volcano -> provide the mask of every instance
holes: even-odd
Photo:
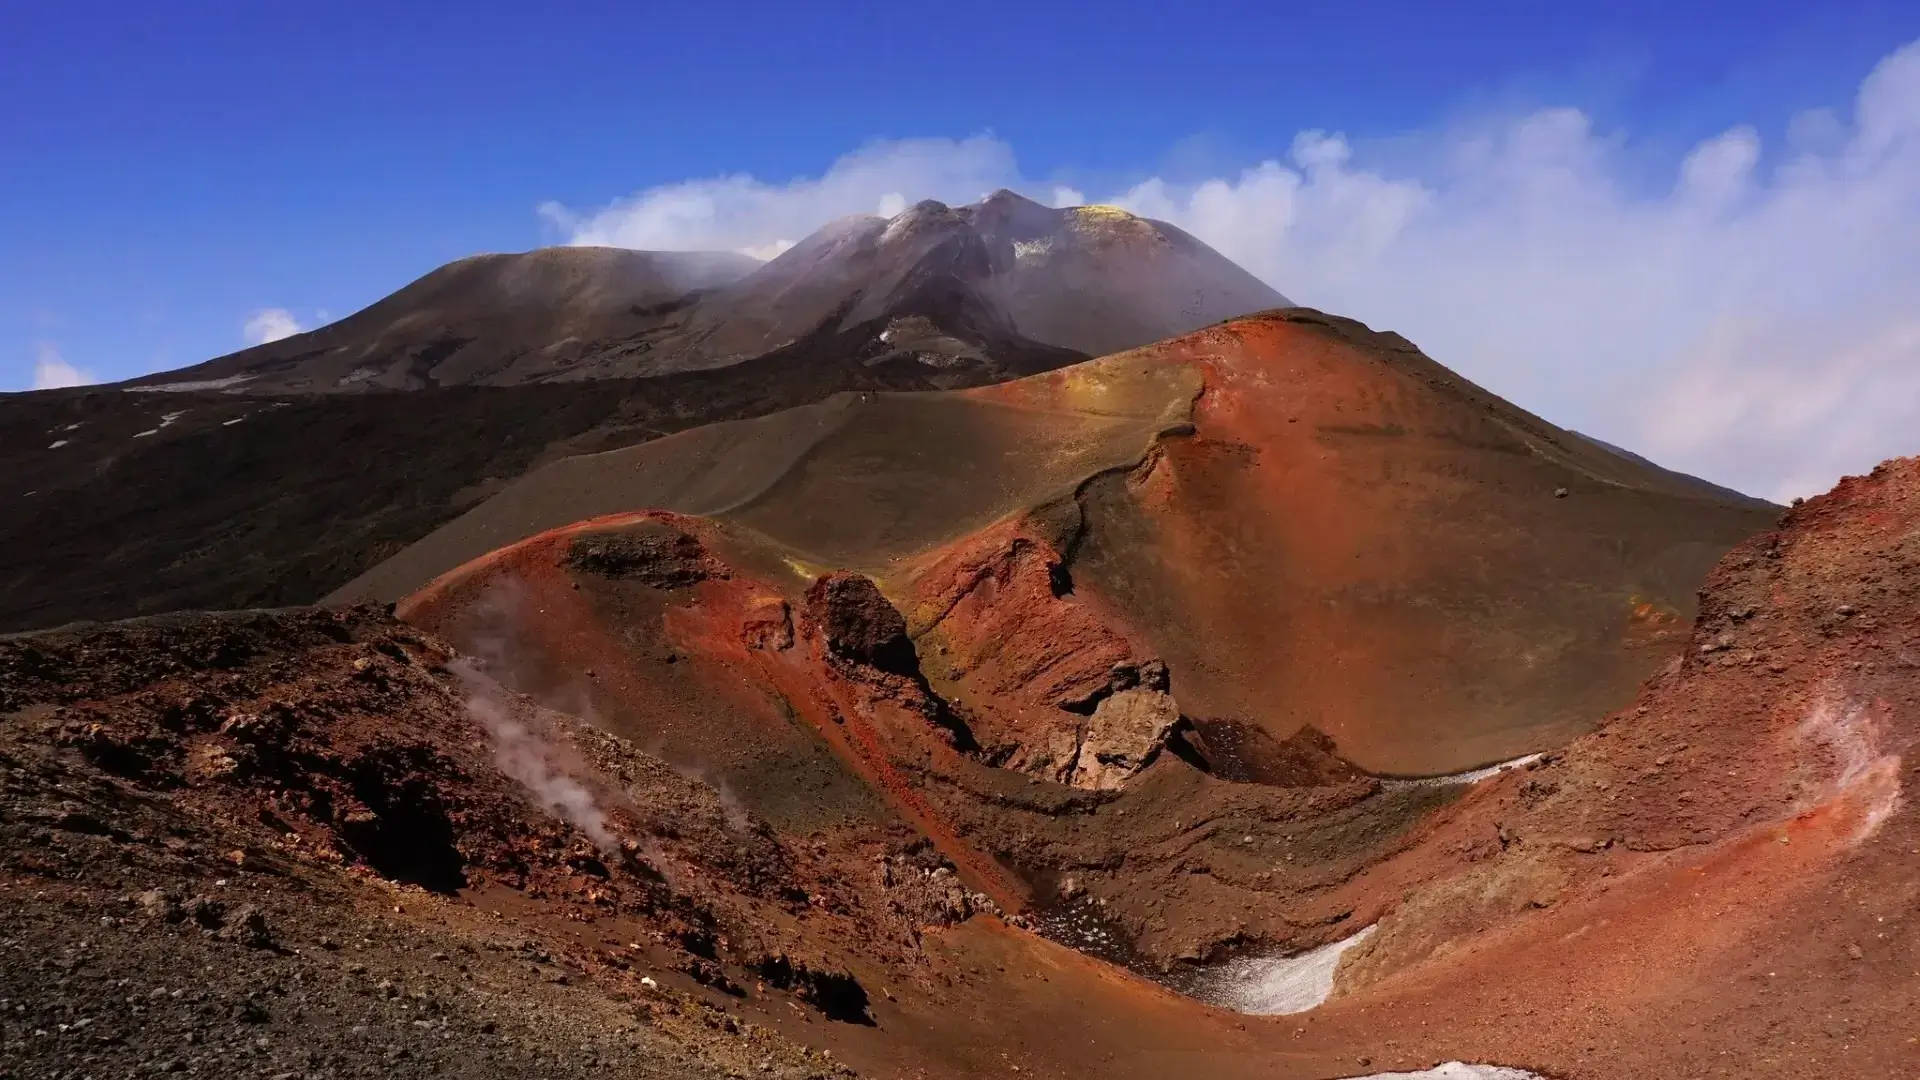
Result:
[[[1291,304],[1172,227],[1101,207],[1048,208],[1009,194],[835,222],[773,260],[569,249],[462,261],[331,328],[128,386],[0,400],[9,505],[1,545],[0,717],[0,1053],[18,1075],[289,1076],[984,1077],[1601,1080],[1630,1076],[1899,1076],[1911,1071],[1920,988],[1911,761],[1920,721],[1920,459],[1897,460],[1789,509],[1745,497],[1538,418],[1436,363],[1399,335]]]
[[[133,381],[145,389],[210,387],[248,392],[339,392],[645,376],[728,366],[823,337],[875,364],[905,359],[943,370],[1040,366],[1137,347],[1237,315],[1287,304],[1281,295],[1178,228],[1109,207],[1048,208],[1004,189],[969,207],[923,201],[890,218],[864,214],[833,221],[768,263],[725,252],[649,252],[575,247],[469,258],[450,264],[338,323],[191,367]]]

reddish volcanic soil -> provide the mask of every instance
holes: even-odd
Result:
[[[442,580],[401,609],[422,631],[364,609],[185,616],[0,639],[6,970],[5,1054],[21,1076],[162,1071],[231,1076],[233,1061],[337,1075],[587,1074],[612,1061],[638,1075],[1066,1076],[1338,1077],[1464,1058],[1561,1076],[1907,1076],[1920,1062],[1920,956],[1911,761],[1920,715],[1920,460],[1905,459],[1811,501],[1724,558],[1709,579],[1691,640],[1627,707],[1538,762],[1470,786],[1394,786],[1352,771],[1312,739],[1273,749],[1285,775],[1250,784],[1211,773],[1209,732],[1178,725],[1144,767],[1105,787],[1081,787],[991,764],[967,702],[946,698],[925,675],[905,616],[857,574],[798,575],[758,538],[715,523],[657,514],[591,523],[526,543]],[[1343,960],[1330,1002],[1301,1016],[1246,1017],[1213,1009],[1000,920],[992,912],[1083,891],[1131,943],[1138,971],[1249,948],[1302,947],[1377,928]],[[1064,700],[1094,685],[1088,738],[1126,739],[1107,703],[1160,694],[1151,656],[1129,651],[1106,687],[1073,664],[1025,665],[1046,652],[1025,646],[987,670]],[[1004,596],[1042,614],[1064,597],[1034,588],[1044,539],[1005,532]],[[1055,613],[1043,624],[1110,656],[1135,647],[1130,625]],[[495,616],[490,656],[479,620],[503,587],[524,590]],[[471,636],[482,672],[469,672],[439,635]],[[993,576],[948,563],[940,596]],[[689,758],[669,764],[643,750],[654,741]],[[568,692],[578,716],[538,704]]]
[[[503,492],[362,581],[371,595],[405,589],[398,605],[180,616],[0,638],[1,1052],[20,1075],[281,1075],[776,1075],[1332,1078],[1474,1060],[1571,1078],[1920,1076],[1920,820],[1911,806],[1920,724],[1920,458],[1893,462],[1775,517],[1546,426],[1357,324],[1290,310],[1004,386],[944,395],[876,395],[568,461]],[[1243,1016],[1180,994],[1257,959],[1339,942],[1360,932],[1319,1008],[1287,1016]],[[1400,781],[1524,751],[1543,756],[1479,780]]]

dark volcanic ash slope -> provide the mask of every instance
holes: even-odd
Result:
[[[719,369],[650,378],[505,387],[467,386],[349,395],[241,395],[211,391],[156,393],[76,391],[0,397],[0,631],[176,610],[286,605],[315,601],[544,461],[633,444],[716,421],[761,415],[843,392],[963,387],[1055,366],[1062,356],[1051,351],[946,371],[902,357],[875,358],[850,339],[823,333],[747,362]]]
[[[1175,226],[1104,205],[1050,209],[1003,190],[970,209],[975,227],[989,239],[1000,260],[996,291],[1014,325],[1027,337],[1099,356],[1147,344],[1245,314],[1290,305],[1290,301],[1228,259]]]

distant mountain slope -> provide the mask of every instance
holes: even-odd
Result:
[[[1003,190],[975,205],[953,208],[928,200],[889,218],[859,215],[831,222],[767,264],[731,253],[562,248],[470,258],[442,268],[356,314],[318,330],[176,371],[134,380],[139,387],[198,384],[241,392],[341,392],[647,376],[729,366],[819,335],[851,336],[853,347],[877,362],[903,357],[944,372],[989,367],[1010,357],[1094,355],[1136,347],[1240,314],[1286,304],[1285,298],[1183,231],[1109,207],[1051,209]]]
[[[1666,472],[1708,496],[1735,501],[1746,501],[1760,507],[1778,510],[1777,504],[1711,482],[1701,478],[1668,470],[1644,457],[1613,444],[1576,431],[1569,431],[1574,435],[1637,464]]]
[[[718,286],[752,272],[760,263],[747,256],[722,252],[650,252],[578,247],[474,256],[443,266],[357,313],[320,328],[183,369],[132,380],[135,387],[231,380],[236,389],[268,392],[415,389],[425,386],[518,382],[522,371],[561,371],[603,342],[625,337],[651,324],[689,293]]]

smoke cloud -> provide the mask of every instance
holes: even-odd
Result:
[[[1817,491],[1886,457],[1920,452],[1920,208],[1920,41],[1891,53],[1865,75],[1847,109],[1810,108],[1774,137],[1746,124],[1712,135],[1669,164],[1664,181],[1648,186],[1638,165],[1654,154],[1629,131],[1601,130],[1584,111],[1560,107],[1401,138],[1391,163],[1374,145],[1327,132],[1301,132],[1285,157],[1196,184],[1153,178],[1096,197],[1189,230],[1295,300],[1404,333],[1437,359],[1546,418],[1732,487],[1780,500]],[[1011,147],[990,137],[876,143],[838,160],[821,176],[778,186],[740,175],[653,188],[585,215],[551,204],[541,212],[574,242],[645,248],[776,252],[836,215],[883,212],[925,197],[958,204],[1008,186],[1055,205],[1086,202],[1086,192],[1021,176]]]
[[[281,340],[301,333],[304,329],[291,312],[280,307],[254,312],[245,322],[242,329],[244,339],[250,345],[259,345]]]
[[[469,715],[489,732],[494,742],[495,762],[504,774],[522,785],[538,805],[586,833],[603,851],[617,854],[621,845],[591,791],[559,764],[555,747],[512,716],[507,705],[484,688],[492,684],[467,671],[461,678],[469,693],[466,705]]]
[[[66,361],[55,345],[44,342],[36,345],[34,375],[31,389],[38,390],[67,388],[94,384],[97,380],[92,372],[83,370]]]

